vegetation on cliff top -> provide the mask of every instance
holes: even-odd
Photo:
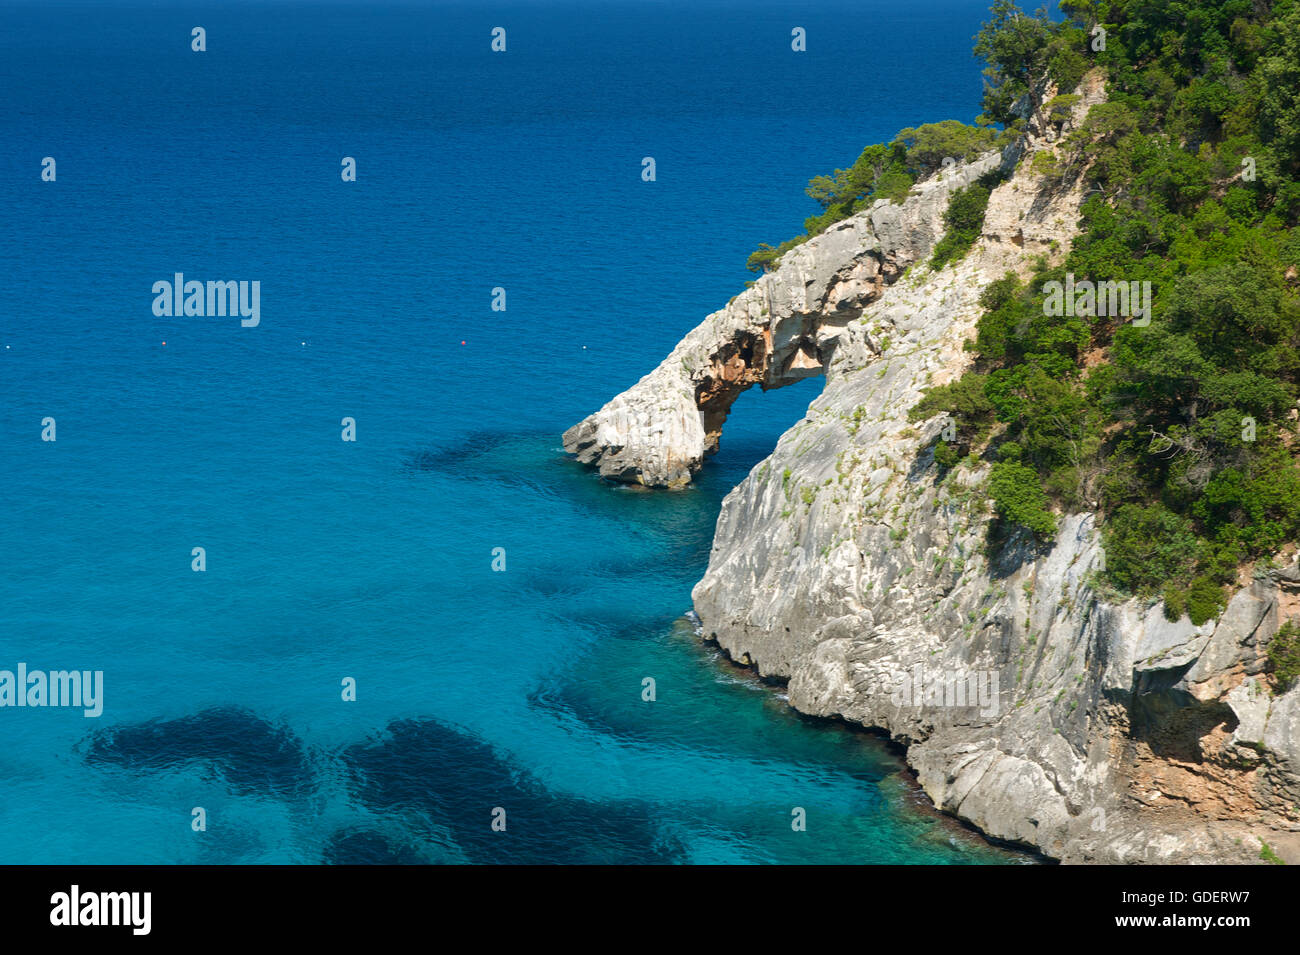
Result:
[[[959,422],[953,461],[994,434],[996,462],[990,491],[999,515],[1050,540],[1054,527],[1044,506],[1049,499],[1058,510],[1095,509],[1103,515],[1107,577],[1124,592],[1164,596],[1171,616],[1186,611],[1197,624],[1219,613],[1243,563],[1269,558],[1300,537],[1300,478],[1296,458],[1296,409],[1300,378],[1300,6],[1293,0],[1173,0],[1157,4],[1126,0],[1063,0],[1064,23],[1021,12],[1008,0],[998,0],[975,48],[988,62],[983,122],[1008,121],[1015,100],[1035,96],[1047,76],[1068,96],[1090,65],[1106,70],[1109,95],[1064,142],[1061,157],[1044,170],[1062,185],[1082,182],[1085,192],[1079,236],[1065,262],[1052,268],[1043,260],[1028,283],[1010,275],[985,289],[973,371],[959,382],[929,392],[915,413],[948,410]],[[1150,299],[1118,309],[1102,307],[1100,294],[1077,309],[1049,307],[1049,283],[1116,282],[1137,293],[1149,282]]]
[[[837,169],[829,175],[819,175],[810,180],[806,192],[824,211],[805,220],[805,233],[774,247],[765,243],[749,256],[747,266],[751,271],[766,272],[775,268],[786,251],[825,231],[828,227],[882,199],[901,202],[917,181],[942,169],[946,158],[961,163],[1004,145],[1011,133],[995,129],[988,125],[968,126],[955,119],[903,129],[888,143],[868,145],[849,169]]]

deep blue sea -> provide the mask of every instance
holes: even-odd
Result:
[[[502,3],[67,3],[0,1],[0,668],[103,670],[103,716],[56,708],[0,708],[0,863],[634,862],[1017,862],[928,808],[897,756],[870,734],[792,714],[779,694],[701,645],[681,618],[705,565],[721,499],[802,415],[821,382],[742,398],[698,484],[680,493],[613,488],[563,457],[559,434],[652,368],[692,326],[743,288],[747,253],[795,234],[815,207],[802,187],[903,126],[977,113],[981,67],[969,54],[986,0],[555,0]],[[180,272],[188,279],[260,281],[260,325],[244,329],[237,317],[155,316],[152,284]],[[807,52],[791,51],[792,27],[807,29]],[[489,49],[495,26],[507,29],[506,53]],[[341,181],[342,157],[356,159],[357,181]],[[206,30],[206,52],[191,51],[192,27]],[[656,182],[641,181],[644,156],[656,159]],[[356,442],[341,440],[343,417],[356,419]],[[206,549],[206,571],[192,571],[192,548]],[[57,160],[55,182],[40,178],[45,156]],[[44,418],[55,418],[56,441],[41,441]],[[506,311],[490,308],[495,287],[506,289]],[[656,680],[656,700],[642,701],[643,678]],[[791,828],[793,808],[806,811],[806,832]]]

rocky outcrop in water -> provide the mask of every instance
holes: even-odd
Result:
[[[880,205],[786,255],[781,267],[694,330],[652,374],[566,434],[566,446],[611,477],[665,486],[686,481],[715,441],[733,393],[755,383],[771,388],[805,372],[825,372],[826,388],[762,463],[724,501],[706,574],[692,594],[705,636],[764,675],[787,682],[791,706],[879,728],[907,747],[907,759],[936,805],[1001,838],[1070,862],[1259,862],[1262,840],[1288,861],[1300,861],[1300,688],[1275,696],[1264,676],[1267,648],[1282,621],[1300,609],[1300,565],[1261,571],[1236,593],[1218,622],[1167,621],[1161,603],[1117,598],[1097,582],[1102,553],[1093,514],[1065,515],[1055,544],[1045,550],[1028,537],[989,542],[991,514],[983,488],[988,467],[959,467],[941,475],[932,450],[946,418],[911,423],[907,414],[926,388],[960,376],[972,358],[961,346],[974,333],[981,289],[1010,270],[1027,276],[1034,256],[1064,257],[1078,222],[1079,186],[1037,177],[1027,159],[1054,146],[1061,132],[1033,116],[1021,141],[1005,153],[966,166],[946,183],[932,182],[887,217]],[[1000,162],[1014,174],[992,192],[981,239],[963,260],[934,273],[920,263],[933,243],[950,189]],[[1086,78],[1067,130],[1103,97],[1100,76]]]
[[[942,217],[950,194],[999,166],[1003,157],[994,152],[919,185],[901,206],[882,200],[784,254],[779,268],[761,278],[690,332],[655,370],[593,414],[564,432],[564,449],[612,480],[670,488],[685,485],[717,446],[725,419],[736,396],[755,384],[766,390],[823,374],[849,324],[908,268],[926,257],[944,230]]]

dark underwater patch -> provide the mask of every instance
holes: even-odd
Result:
[[[686,861],[681,844],[662,838],[651,812],[637,803],[604,803],[548,792],[535,778],[501,758],[491,746],[435,720],[403,720],[392,723],[381,737],[351,746],[342,753],[355,797],[376,813],[396,811],[432,819],[447,829],[470,861],[477,863],[552,864],[665,863]],[[492,830],[493,810],[499,806],[506,811],[506,832]]]
[[[519,588],[541,598],[568,598],[575,597],[591,589],[591,580],[588,574],[575,574],[572,569],[555,568],[551,569],[530,569],[523,574]]]
[[[323,850],[321,861],[325,864],[336,865],[423,865],[429,862],[410,846],[394,845],[383,834],[370,830],[352,829],[337,832],[330,838]]]
[[[558,447],[558,439],[537,434],[513,433],[479,430],[439,446],[421,448],[408,452],[402,460],[401,469],[406,472],[429,472],[450,475],[460,479],[527,488],[552,496],[556,490],[547,482],[539,479],[537,471],[539,461],[547,459],[544,449],[550,444]],[[561,453],[556,452],[549,456],[562,461]]]
[[[273,724],[239,707],[215,707],[185,717],[112,727],[92,733],[84,757],[89,765],[114,766],[130,771],[160,772],[175,769],[190,763],[199,763],[225,780],[236,794],[281,797],[299,797],[315,789],[315,780],[308,755],[300,739],[287,728]]]

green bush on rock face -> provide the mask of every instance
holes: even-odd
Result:
[[[1183,585],[1171,581],[1166,586],[1163,596],[1165,618],[1171,621],[1177,621],[1186,613],[1187,595]]]
[[[976,374],[969,374],[954,382],[928,390],[921,400],[909,410],[909,420],[914,422],[930,418],[940,413],[949,413],[956,423],[959,437],[965,436],[963,443],[977,442],[986,434],[993,421],[993,407],[985,394],[983,377]]]
[[[1197,626],[1218,617],[1224,610],[1223,587],[1207,576],[1200,576],[1193,581],[1187,593],[1187,612],[1192,623]]]
[[[975,183],[954,193],[944,214],[944,220],[947,228],[943,238],[935,245],[930,263],[931,269],[938,270],[949,262],[960,259],[974,244],[981,232],[991,191],[984,184]]]
[[[934,451],[934,459],[940,466],[946,469],[950,469],[956,466],[961,460],[960,454],[949,444],[941,440],[936,443]]]
[[[960,163],[974,159],[997,146],[1000,137],[997,131],[987,127],[969,126],[954,119],[900,130],[893,142],[905,146],[907,162],[913,168],[927,174],[942,169],[947,158]]]
[[[939,441],[934,448],[935,461],[946,470],[957,466],[972,447],[981,443],[987,438],[993,423],[993,408],[984,393],[984,380],[981,376],[968,374],[955,382],[930,389],[922,399],[909,410],[909,420],[918,422],[945,413],[956,431],[952,441]]]
[[[747,261],[747,267],[750,271],[759,272],[770,271],[780,256],[776,248],[766,243],[760,243],[758,249],[750,255]]]
[[[1288,620],[1281,627],[1271,641],[1268,650],[1268,662],[1278,689],[1283,692],[1290,688],[1300,676],[1300,628],[1294,620]]]
[[[1286,865],[1286,862],[1280,858],[1268,843],[1260,840],[1261,847],[1260,849],[1259,858],[1269,865]]]
[[[809,235],[803,235],[786,241],[775,248],[763,242],[756,251],[750,255],[747,261],[747,268],[754,272],[767,272],[773,270],[779,262],[781,256],[791,249],[808,240]]]
[[[1076,94],[1063,94],[1055,97],[1046,104],[1050,121],[1062,125],[1070,116],[1073,108],[1082,98]]]
[[[1148,505],[1128,504],[1118,509],[1104,528],[1107,573],[1111,581],[1127,591],[1142,594],[1153,594],[1156,587],[1165,587],[1177,581],[1185,587],[1200,552],[1200,546],[1190,522],[1159,504]],[[1186,604],[1179,602],[1179,612]]]
[[[1087,48],[1088,37],[1084,31],[1066,29],[1049,47],[1049,57],[1047,67],[1047,73],[1056,85],[1060,94],[1069,95],[1079,84],[1091,64],[1081,51]]]
[[[1055,518],[1047,508],[1048,501],[1035,470],[1015,461],[1000,461],[994,465],[989,481],[989,491],[998,514],[1009,522],[1027,528],[1041,538],[1049,538],[1057,532]]]

